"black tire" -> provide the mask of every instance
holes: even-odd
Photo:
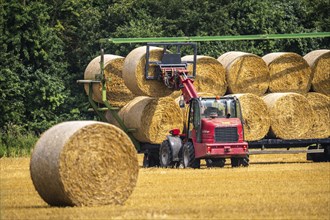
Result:
[[[143,163],[143,167],[145,168],[152,167],[156,167],[160,166],[158,153],[156,152],[145,152],[144,154]]]
[[[195,156],[194,147],[192,142],[186,142],[183,147],[183,164],[184,168],[186,168],[191,167],[189,168],[199,169],[200,167],[200,159],[196,159]]]
[[[234,167],[239,167],[240,166],[239,162],[239,158],[231,158],[231,166]]]
[[[329,162],[330,162],[330,145],[328,145],[324,147],[325,153],[324,151],[325,156],[325,160]]]
[[[161,145],[159,151],[159,156],[160,166],[163,167],[172,167],[174,166],[174,162],[172,160],[172,149],[168,140],[165,140]]]
[[[242,166],[247,167],[249,166],[249,155],[244,156],[246,157],[240,158],[241,164]]]
[[[249,155],[244,156],[246,157],[238,158],[231,158],[231,163],[232,167],[237,167],[242,166],[246,167],[249,166]]]
[[[219,167],[221,168],[225,166],[226,159],[222,158],[214,158],[212,159],[206,159],[206,166],[209,167]]]

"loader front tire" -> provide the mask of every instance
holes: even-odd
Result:
[[[196,159],[195,156],[195,152],[194,147],[192,142],[189,141],[185,143],[183,147],[183,164],[184,168],[190,168],[199,169],[200,167],[200,159]]]

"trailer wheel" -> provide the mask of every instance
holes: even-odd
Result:
[[[160,166],[159,157],[157,152],[145,152],[144,154],[143,163],[143,167],[146,168],[151,167],[155,167]]]
[[[221,168],[225,166],[225,161],[227,161],[223,158],[216,158],[212,159],[208,159],[204,160],[206,161],[206,166],[209,167],[221,167]]]
[[[194,147],[192,142],[186,142],[183,147],[183,164],[184,168],[189,168],[187,167],[195,168],[199,169],[200,167],[200,159],[196,159],[195,156]]]
[[[324,151],[326,161],[330,162],[330,145],[328,145],[324,147],[325,153]]]
[[[168,140],[165,140],[161,145],[159,151],[159,156],[160,166],[163,167],[173,167],[172,154],[172,149]]]
[[[328,160],[329,162],[329,155],[330,157],[329,152],[329,146],[322,146],[320,147],[324,149],[324,152],[322,153],[307,153],[307,160],[312,160],[314,162],[326,162]],[[314,149],[318,149],[318,146],[313,145],[308,147],[309,150]]]

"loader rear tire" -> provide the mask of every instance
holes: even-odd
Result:
[[[172,149],[168,140],[165,140],[161,145],[159,151],[159,156],[160,166],[163,167],[172,167],[174,166],[172,153]]]
[[[199,169],[200,167],[200,159],[196,159],[195,157],[195,153],[193,143],[189,141],[190,142],[186,142],[183,147],[183,164],[184,168],[189,168]]]

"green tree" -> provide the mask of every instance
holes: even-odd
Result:
[[[4,127],[8,123],[14,123],[37,132],[42,131],[58,121],[58,116],[59,108],[63,103],[68,95],[61,78],[67,74],[67,65],[64,59],[63,49],[63,43],[61,39],[57,37],[56,31],[48,26],[49,17],[47,12],[48,8],[46,4],[38,1],[26,1],[15,3],[11,1],[4,1],[1,6],[2,19],[1,26],[1,67],[0,74],[1,84],[0,88],[1,98],[1,110],[3,115],[0,119],[0,127]]]

